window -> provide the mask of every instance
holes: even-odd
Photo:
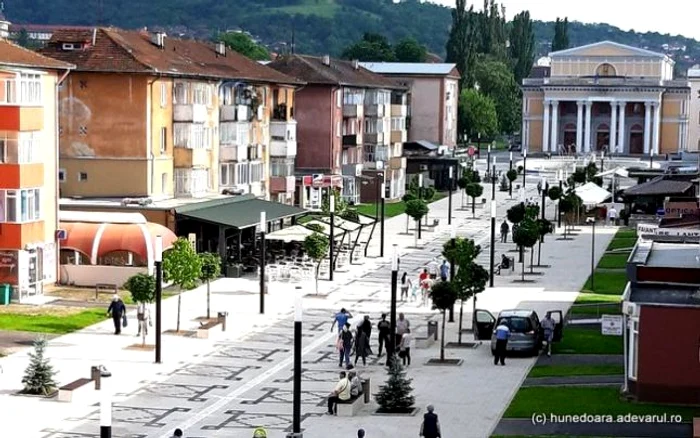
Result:
[[[65,182],[66,180],[66,173],[65,169],[59,169],[58,174],[58,181],[61,182]]]
[[[20,102],[26,104],[41,104],[42,98],[41,75],[35,74],[22,73],[20,76]]]
[[[270,162],[270,176],[281,177],[294,176],[294,159],[282,158],[272,158]]]
[[[242,185],[250,183],[250,174],[249,163],[240,163],[236,165],[236,173],[235,171],[236,179],[236,185]]]
[[[79,172],[78,179],[80,181],[87,181],[88,179],[88,174],[85,172]]]
[[[347,150],[343,150],[341,156],[341,161],[343,165],[347,165],[349,162],[349,154]]]
[[[209,169],[175,169],[175,173],[174,177],[175,181],[175,191],[176,195],[197,195],[204,194],[209,190],[210,182]]]
[[[345,88],[343,90],[343,103],[346,105],[362,105],[364,100],[364,94],[362,90]]]
[[[168,174],[166,173],[162,173],[161,176],[161,190],[162,194],[167,194],[167,190]]]
[[[394,131],[398,131],[405,130],[405,118],[401,117],[392,117],[391,122],[391,130]]]
[[[259,162],[250,163],[250,183],[258,183],[264,179],[263,163]]]
[[[160,137],[160,153],[163,154],[166,152],[167,148],[167,127],[163,127],[161,128]]]
[[[41,220],[41,194],[40,189],[23,189],[19,190],[0,190],[0,222],[20,223],[31,222]]]
[[[220,178],[220,186],[231,186],[235,185],[235,175],[236,163],[224,163],[220,165],[220,170],[219,174]]]
[[[174,99],[174,104],[186,104],[188,100],[188,96],[187,83],[179,82],[175,84],[173,101]]]
[[[163,82],[161,83],[160,96],[160,104],[161,108],[165,108],[167,105],[167,83]]]

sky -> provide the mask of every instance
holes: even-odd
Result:
[[[523,10],[529,10],[533,19],[543,21],[553,21],[558,17],[568,17],[570,21],[578,21],[586,23],[606,23],[620,28],[626,31],[633,29],[638,32],[656,31],[663,34],[668,33],[674,35],[678,34],[700,40],[700,27],[697,23],[697,12],[700,8],[697,0],[512,0],[496,0],[500,4],[505,4],[507,20]],[[483,6],[483,0],[467,0],[467,6],[474,5],[475,9],[481,10]],[[447,6],[454,6],[454,0],[430,0]]]

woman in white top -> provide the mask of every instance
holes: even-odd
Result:
[[[399,354],[402,359],[403,366],[410,366],[411,362],[411,358],[410,354],[411,348],[414,343],[413,337],[409,328],[407,328],[405,333],[402,335],[400,345],[400,350]]]
[[[408,294],[409,288],[413,287],[412,286],[412,283],[408,276],[407,272],[404,272],[401,278],[401,301],[403,301],[408,298]]]

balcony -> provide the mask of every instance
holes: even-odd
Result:
[[[363,167],[363,163],[355,163],[353,164],[346,164],[342,166],[342,176],[358,177],[362,176]]]
[[[175,192],[176,197],[196,197],[205,196],[209,193],[210,179],[210,174],[209,169],[179,168],[174,168]]]
[[[365,116],[372,117],[376,117],[381,118],[387,116],[386,105],[380,104],[368,104],[364,106],[364,112]]]
[[[207,119],[207,107],[202,104],[174,104],[173,120],[177,122],[205,123]]]
[[[220,145],[231,146],[246,146],[252,143],[251,138],[251,128],[250,123],[244,122],[222,122],[219,126],[219,141]]]
[[[376,161],[387,162],[389,159],[389,147],[376,146],[371,150],[365,151],[364,156],[365,167],[374,168],[376,167]]]
[[[407,107],[406,105],[395,104],[391,104],[391,116],[394,117],[406,117],[408,112]]]
[[[348,118],[358,118],[363,116],[363,110],[362,105],[344,104],[343,107],[343,117]]]
[[[247,160],[248,151],[248,147],[243,145],[220,145],[219,150],[219,162],[242,162]]]
[[[270,193],[294,193],[295,189],[296,180],[295,176],[270,176]]]
[[[342,145],[346,147],[356,147],[356,146],[361,144],[361,136],[357,134],[353,134],[349,135],[343,135],[342,140]]]
[[[297,125],[296,121],[272,121],[270,124],[270,156],[277,157],[292,157],[296,156],[297,150],[296,133]]]
[[[391,143],[403,143],[407,141],[407,132],[404,130],[392,130],[391,133],[390,139]]]
[[[249,106],[245,105],[224,105],[220,107],[220,122],[231,122],[235,121],[242,122],[248,122],[252,120],[253,115],[251,110]]]
[[[211,150],[205,149],[174,148],[174,167],[180,168],[203,167],[210,167],[211,163]]]
[[[363,134],[363,143],[368,144],[384,144],[385,140],[385,138],[384,133],[367,133]]]
[[[407,164],[407,160],[406,157],[394,157],[389,159],[389,165],[388,167],[393,170],[405,169]]]

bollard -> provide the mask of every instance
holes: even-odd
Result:
[[[371,395],[370,393],[371,389],[371,380],[368,378],[362,381],[362,386],[364,398],[364,403],[370,403],[370,399]]]
[[[91,378],[95,383],[95,390],[100,390],[101,388],[101,371],[99,366],[92,366],[91,369]]]
[[[432,334],[437,342],[438,338],[438,325],[437,321],[428,321],[428,336],[429,338]]]
[[[222,326],[222,331],[226,331],[226,321],[228,313],[229,312],[218,312],[217,316],[217,320]]]

